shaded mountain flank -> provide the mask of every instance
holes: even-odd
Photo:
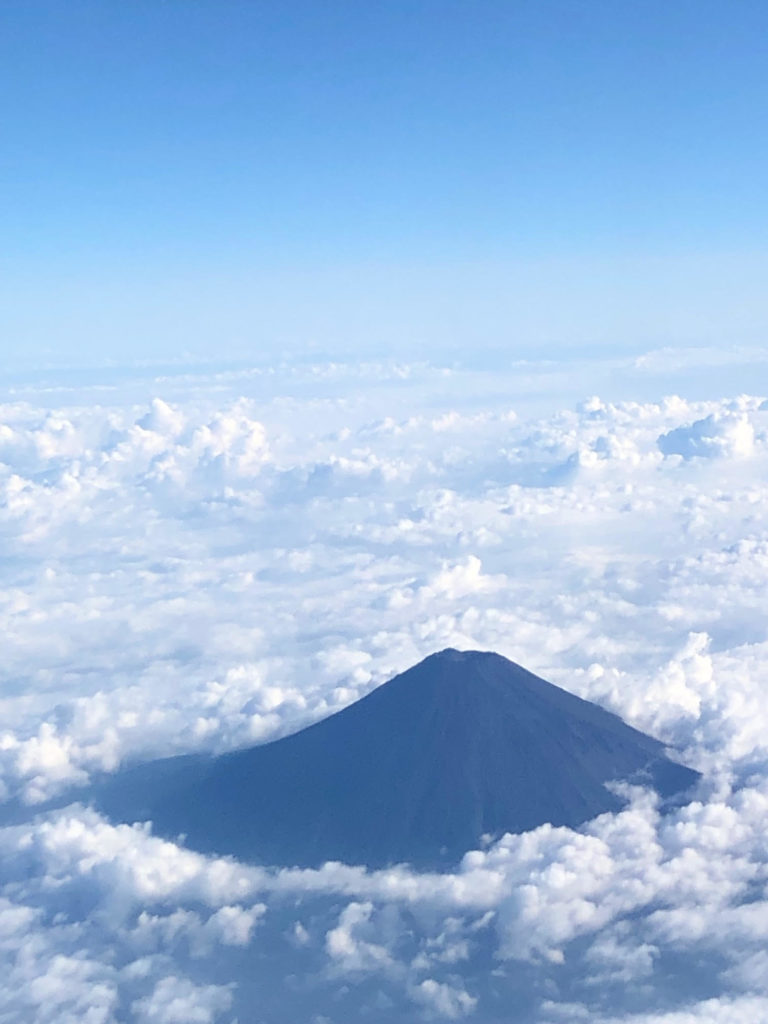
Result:
[[[604,812],[620,810],[624,802],[604,784],[623,779],[651,785],[665,798],[684,791],[699,779],[698,773],[667,758],[662,743],[625,724],[619,717],[545,681],[496,653],[446,650],[430,656],[341,711],[286,738],[223,755],[189,755],[155,761],[121,772],[95,789],[94,803],[111,817],[123,821],[152,820],[156,834],[183,840],[192,849],[268,864],[316,866],[330,859],[376,867],[403,860],[423,869],[454,863],[483,836],[526,831],[542,824],[577,826]]]

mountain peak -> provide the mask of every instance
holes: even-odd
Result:
[[[499,657],[492,652],[488,652],[476,650],[459,650],[455,648],[448,647],[427,656],[419,665],[422,665],[433,660],[440,662],[453,663],[463,663],[477,661],[490,657]]]
[[[601,813],[620,809],[623,801],[604,785],[622,779],[650,783],[666,796],[694,784],[698,774],[666,758],[662,743],[628,726],[615,715],[541,679],[498,654],[449,648],[435,653],[336,714],[281,740],[217,757],[195,756],[167,759],[123,773],[105,785],[96,800],[113,816],[124,820],[151,819],[158,833],[169,836],[184,834],[191,848],[270,863],[312,866],[331,859],[374,866],[402,860],[426,867],[455,861],[483,835],[525,831],[544,823],[576,826]]]

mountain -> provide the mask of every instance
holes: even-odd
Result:
[[[189,848],[265,863],[313,866],[330,859],[377,866],[404,860],[421,867],[446,865],[477,845],[482,835],[525,831],[546,822],[574,827],[604,812],[619,810],[624,802],[604,786],[610,780],[631,780],[651,784],[666,797],[695,784],[699,774],[667,758],[662,743],[628,726],[620,718],[545,681],[497,654],[447,649],[429,657],[341,711],[290,736],[262,745],[218,756],[189,755],[152,762],[118,774],[95,791],[95,803],[113,818],[130,821],[152,819],[157,834],[173,837],[183,834]]]

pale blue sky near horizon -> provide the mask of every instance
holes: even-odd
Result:
[[[288,0],[281,4],[212,0],[29,0],[6,3],[0,12],[0,177],[4,244],[0,261],[0,340],[6,365],[93,364],[141,359],[246,359],[270,353],[441,353],[462,359],[483,348],[515,356],[613,347],[627,351],[668,346],[764,344],[768,325],[764,283],[768,266],[768,131],[768,5],[755,2],[578,2],[574,0],[327,2]]]

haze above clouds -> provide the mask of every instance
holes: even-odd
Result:
[[[696,803],[665,818],[639,791],[628,810],[575,831],[545,827],[467,855],[459,870],[440,875],[336,865],[309,872],[207,859],[134,827],[114,826],[78,805],[2,829],[3,1010],[12,1020],[171,1021],[300,1020],[455,1018],[567,1021],[755,1021],[768,1010],[765,962],[768,785],[765,706],[768,410],[763,394],[700,398],[745,360],[699,352],[676,372],[684,396],[645,402],[574,397],[586,375],[624,389],[622,374],[658,374],[665,354],[653,354],[625,369],[600,361],[575,365],[569,398],[561,370],[544,363],[486,375],[424,364],[328,365],[137,378],[106,386],[6,391],[0,429],[4,569],[1,763],[4,795],[29,807],[119,763],[180,751],[223,750],[277,736],[344,706],[431,651],[446,647],[494,649],[659,737],[708,777]],[[515,400],[538,380],[539,399]]]

